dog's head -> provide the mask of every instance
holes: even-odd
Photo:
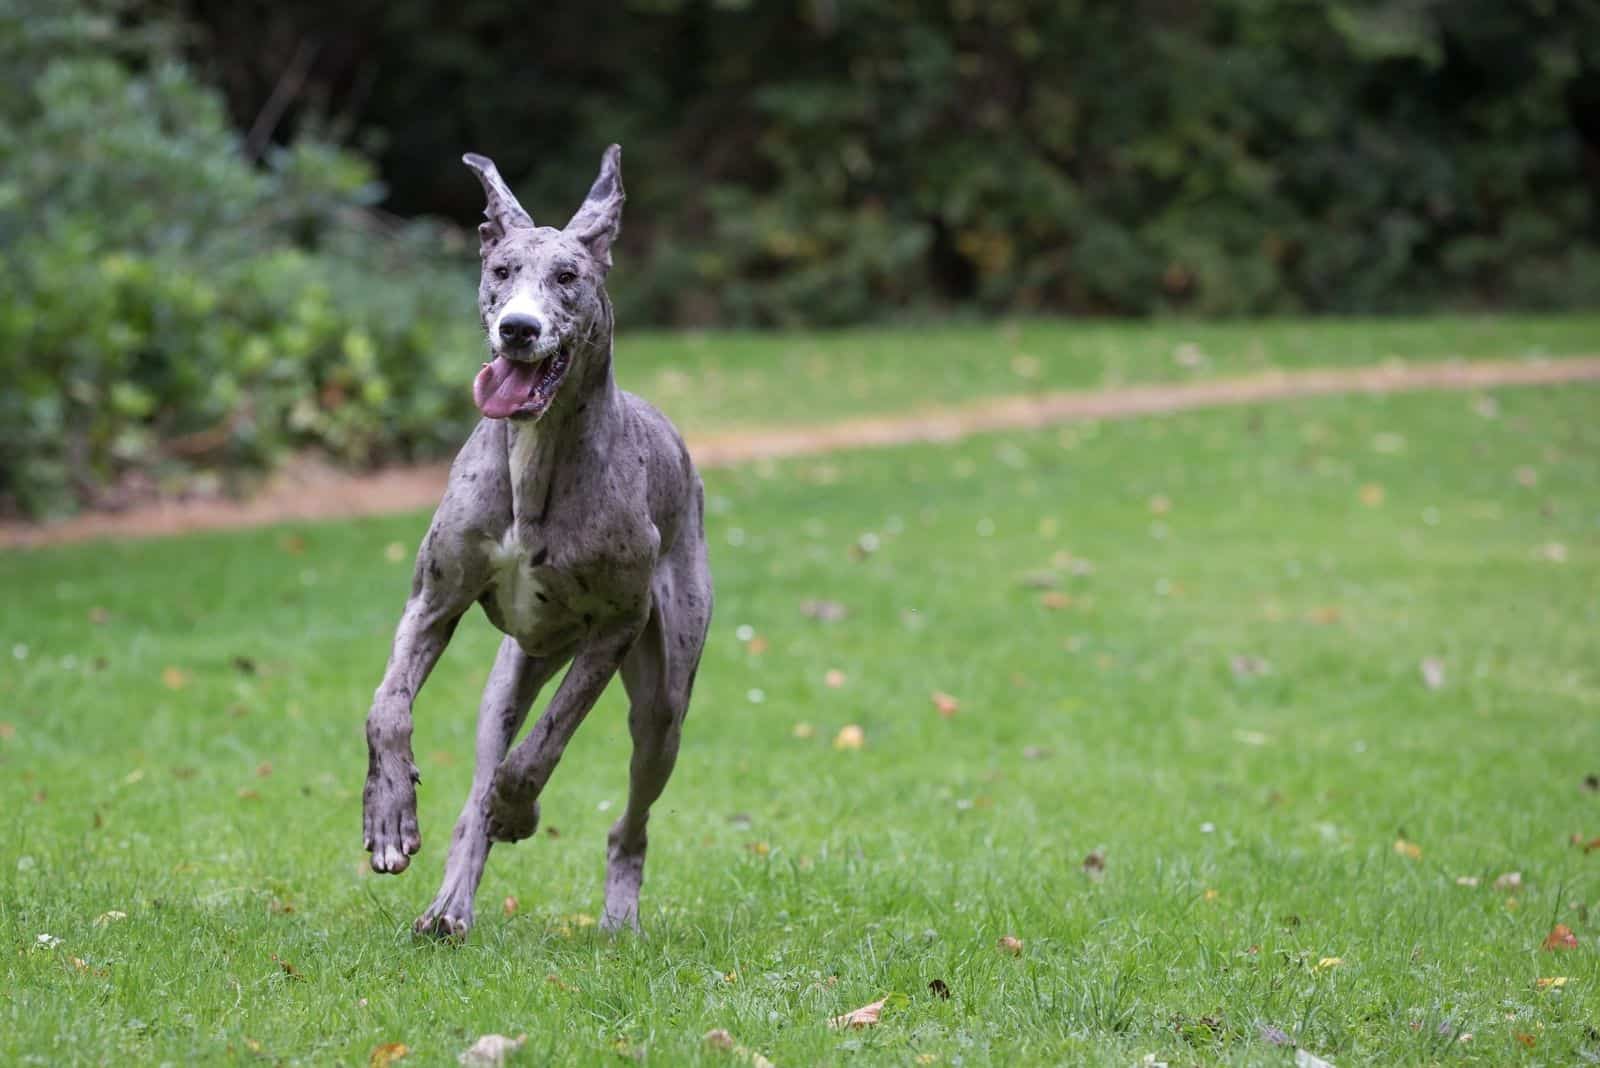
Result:
[[[605,346],[610,314],[603,282],[612,263],[611,247],[619,232],[624,193],[620,173],[620,147],[614,144],[605,151],[598,176],[581,207],[563,229],[537,226],[505,183],[492,160],[471,153],[462,158],[481,181],[487,198],[486,221],[479,226],[482,266],[478,303],[492,358],[479,373],[474,384],[474,400],[488,417],[536,420],[546,412],[575,364],[588,359],[595,340]]]

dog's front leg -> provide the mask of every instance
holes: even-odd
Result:
[[[495,774],[489,800],[489,832],[491,840],[505,842],[521,840],[533,834],[538,825],[538,799],[573,734],[604,691],[642,628],[642,623],[631,625],[600,639],[577,654],[546,710],[526,737],[503,761]]]
[[[366,731],[369,748],[369,768],[363,798],[364,847],[370,852],[373,870],[396,875],[408,868],[410,855],[417,853],[421,843],[416,814],[416,783],[421,779],[411,749],[413,701],[452,636],[462,610],[420,588],[411,597],[397,629],[388,665],[367,717]]]

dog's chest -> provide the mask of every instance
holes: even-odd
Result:
[[[571,630],[576,620],[564,601],[565,578],[547,563],[549,552],[524,545],[513,526],[499,541],[490,542],[487,548],[492,578],[483,600],[484,608],[497,627],[526,645],[543,645]]]

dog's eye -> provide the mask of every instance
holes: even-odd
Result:
[[[560,272],[557,276],[556,280],[560,285],[565,286],[569,285],[577,280],[577,276],[575,272],[568,270]]]
[[[493,269],[493,273],[496,278],[503,281],[509,278],[510,272],[509,268],[501,266]]]

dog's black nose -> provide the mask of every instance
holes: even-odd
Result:
[[[542,330],[539,321],[531,315],[523,314],[512,314],[503,318],[500,323],[499,332],[504,343],[516,348],[528,347],[539,335]]]

